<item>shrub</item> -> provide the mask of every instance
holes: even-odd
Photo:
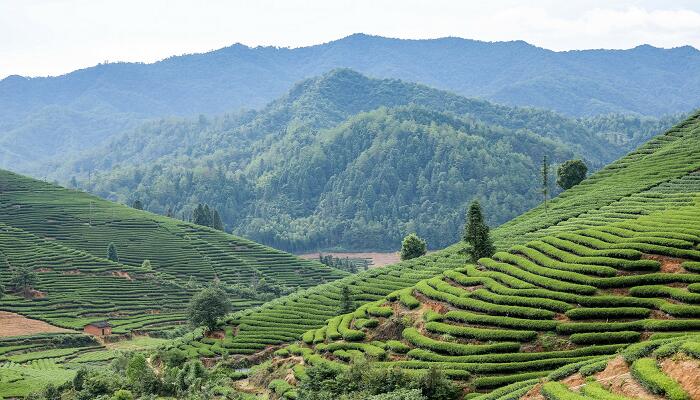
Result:
[[[664,395],[670,400],[690,400],[689,396],[677,382],[666,375],[658,368],[655,358],[640,358],[632,363],[631,372],[634,377],[644,386],[650,391],[655,394]]]
[[[589,398],[585,396],[580,395],[571,391],[567,386],[561,383],[557,382],[547,382],[542,385],[541,391],[545,398],[549,400],[588,400]]]
[[[650,310],[645,308],[621,307],[616,308],[579,308],[571,309],[564,314],[572,320],[591,319],[610,319],[639,318],[647,318],[650,314]]]
[[[622,343],[629,343],[638,341],[641,335],[639,332],[622,331],[620,332],[603,332],[581,333],[571,335],[570,340],[576,344],[599,344]]]

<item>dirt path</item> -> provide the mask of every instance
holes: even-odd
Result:
[[[51,325],[45,322],[38,320],[30,319],[18,314],[2,311],[0,311],[0,337],[5,337],[25,335],[30,335],[40,333],[49,333],[72,332],[71,330],[66,329]]]
[[[389,252],[385,253],[375,252],[323,252],[324,255],[331,255],[337,258],[365,258],[373,260],[370,268],[376,268],[400,262],[399,252]],[[299,257],[306,259],[318,260],[319,254],[315,253],[300,254]]]

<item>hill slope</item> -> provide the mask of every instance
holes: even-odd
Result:
[[[297,84],[289,93],[259,112],[228,115],[212,120],[205,118],[149,124],[124,136],[90,156],[79,158],[59,174],[65,181],[77,174],[80,186],[103,197],[126,202],[138,197],[149,210],[161,213],[190,214],[192,206],[204,201],[219,210],[225,223],[234,232],[278,248],[295,251],[306,251],[337,246],[347,249],[395,249],[403,236],[415,230],[434,248],[444,247],[457,239],[467,201],[479,197],[492,212],[489,223],[500,224],[538,204],[539,188],[532,182],[545,152],[554,163],[579,155],[594,169],[618,157],[634,144],[633,136],[649,137],[671,121],[608,117],[591,120],[575,120],[552,112],[502,106],[396,80],[373,80],[350,70],[338,70]],[[617,144],[610,131],[618,132],[631,141]]]
[[[27,161],[29,154],[33,159],[62,154],[100,143],[121,129],[143,119],[168,115],[188,116],[260,107],[284,93],[294,82],[324,73],[334,68],[348,67],[376,77],[398,78],[422,83],[468,96],[476,96],[508,104],[548,108],[578,116],[622,112],[655,115],[684,112],[698,106],[698,102],[686,96],[687,90],[700,85],[699,52],[690,46],[666,50],[643,45],[630,50],[598,50],[555,52],[536,47],[523,42],[484,42],[455,38],[427,40],[399,40],[358,34],[325,44],[295,49],[235,45],[208,53],[173,57],[153,64],[131,63],[104,64],[52,78],[29,78],[11,76],[0,81],[0,166],[18,165]]]
[[[193,291],[218,279],[232,296],[235,309],[241,309],[301,287],[308,287],[343,277],[346,273],[312,261],[302,260],[291,255],[250,241],[221,232],[112,203],[81,192],[62,188],[5,171],[0,171],[0,267],[3,284],[10,280],[9,268],[30,267],[39,273],[39,283],[34,288],[40,292],[32,300],[10,295],[0,300],[0,309],[17,312],[67,327],[79,328],[89,321],[111,318],[119,332],[152,324],[182,320],[184,307]],[[115,243],[119,257],[119,263],[106,260],[108,243]],[[242,295],[237,285],[261,287],[258,296]],[[263,288],[261,282],[264,278],[267,286]],[[141,265],[148,259],[151,265]]]
[[[551,307],[562,313],[570,308],[568,294],[558,294],[560,289],[574,297],[579,287],[585,293],[596,292],[600,294],[621,282],[627,285],[638,275],[643,282],[634,285],[650,284],[655,274],[643,275],[641,270],[626,278],[628,272],[616,270],[621,265],[631,265],[632,270],[639,268],[657,269],[661,263],[654,261],[623,261],[627,258],[639,259],[644,253],[691,259],[698,258],[697,230],[692,224],[698,213],[697,197],[700,190],[700,127],[700,114],[695,115],[623,158],[590,177],[584,184],[551,201],[548,212],[536,209],[493,231],[500,250],[513,249],[514,254],[502,253],[505,261],[496,262],[486,261],[480,269],[455,270],[462,276],[469,272],[475,275],[465,277],[467,282],[482,280],[489,281],[479,300],[494,307],[498,304],[518,306],[512,310],[527,311],[528,299],[521,300],[517,295],[520,289],[532,290],[542,279],[548,284],[537,290],[537,297],[556,296],[543,302],[543,319],[551,319],[554,313]],[[304,327],[320,328],[323,321],[337,315],[339,308],[340,288],[347,285],[357,306],[371,300],[383,301],[384,296],[395,290],[408,287],[436,271],[448,271],[467,264],[465,256],[460,253],[461,245],[456,245],[439,252],[387,268],[359,274],[268,303],[259,308],[238,313],[231,319],[236,334],[224,340],[238,352],[249,353],[299,337]],[[519,273],[528,260],[515,254],[533,251],[511,245],[528,243],[536,247],[547,264],[533,267],[531,272]],[[686,283],[696,282],[700,276],[691,273],[660,277],[659,285],[679,279]],[[541,236],[556,234],[562,236],[539,243],[531,240],[539,238],[537,230],[544,230]],[[655,307],[666,302],[639,300],[637,307]],[[438,275],[430,281],[436,285],[447,276]],[[639,330],[640,325],[620,326],[626,330]],[[604,249],[617,247],[629,249],[619,252]],[[607,255],[606,259],[599,258],[587,259],[592,255]],[[430,293],[439,289],[425,287],[425,282],[421,285]],[[303,316],[304,323],[301,327],[296,319]],[[439,290],[451,290],[440,283]],[[557,321],[542,323],[553,327]],[[696,306],[689,306],[692,313],[696,312]],[[491,295],[492,286],[499,290]],[[506,263],[515,263],[521,267],[510,266]],[[460,295],[469,292],[459,289]]]
[[[497,393],[480,398],[480,400],[517,398],[517,394],[523,394],[522,399],[599,399],[604,398],[624,400],[638,398],[657,398],[661,396],[671,399],[694,399],[700,397],[700,387],[696,378],[700,372],[700,337],[696,335],[673,334],[678,337],[658,339],[628,347],[619,356],[562,368],[549,377],[550,381],[542,384],[522,382],[516,387],[506,388]]]

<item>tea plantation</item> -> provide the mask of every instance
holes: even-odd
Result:
[[[640,398],[665,398],[677,400],[688,400],[697,398],[700,392],[697,382],[700,371],[700,335],[686,335],[680,334],[673,337],[659,338],[627,347],[615,356],[602,357],[598,360],[588,361],[568,365],[553,372],[541,383],[536,380],[526,381],[505,387],[487,395],[475,398],[481,400],[511,399],[540,397],[553,400],[572,400],[595,399],[629,400]]]
[[[144,338],[120,342],[107,348],[88,335],[69,333],[60,334],[42,334],[31,336],[20,336],[0,338],[0,397],[5,398],[20,397],[25,396],[49,384],[59,385],[73,378],[80,367],[92,366],[103,367],[125,350],[140,350],[152,348],[160,344],[165,340]]]
[[[183,320],[183,310],[191,294],[201,286],[218,280],[226,287],[233,284],[250,285],[253,280],[263,279],[290,289],[308,287],[342,278],[346,273],[314,261],[303,260],[289,254],[222,232],[105,201],[84,193],[66,189],[5,171],[0,172],[0,281],[6,284],[10,277],[9,269],[17,267],[31,267],[38,273],[39,281],[35,288],[39,293],[31,301],[11,294],[0,300],[0,310],[12,311],[68,328],[81,328],[86,322],[108,319],[115,327],[115,333],[122,333],[136,329],[146,330]],[[261,303],[257,300],[233,296],[232,301],[234,309],[242,309]],[[119,262],[106,260],[108,243],[114,243],[118,250]],[[142,266],[144,260],[150,260],[150,265]]]
[[[696,253],[698,221],[692,223],[687,219],[695,216],[700,185],[700,115],[696,113],[682,123],[590,177],[580,184],[549,202],[547,211],[539,207],[494,230],[497,248],[511,252],[500,253],[496,259],[484,261],[480,267],[464,267],[468,261],[459,244],[426,256],[381,269],[365,272],[281,298],[257,308],[244,310],[233,315],[229,321],[228,336],[223,340],[207,340],[197,344],[200,351],[216,353],[225,347],[230,353],[253,354],[274,345],[300,339],[305,331],[308,340],[310,329],[322,329],[324,321],[338,322],[341,286],[349,286],[356,305],[378,300],[391,293],[433,276],[437,277],[420,283],[416,290],[440,290],[431,285],[448,278],[440,273],[458,273],[472,280],[489,278],[501,287],[485,287],[475,296],[481,307],[470,312],[503,315],[524,318],[526,311],[513,290],[546,290],[548,308],[539,311],[538,317],[550,319],[569,310],[580,297],[562,297],[551,292],[582,296],[601,295],[630,285],[645,286],[660,284],[678,285],[696,282],[694,272],[686,269],[677,283],[658,273],[659,262],[641,258],[652,255],[674,257],[693,260]],[[625,306],[625,317],[640,318],[652,314],[652,300],[636,300]],[[625,334],[617,334],[617,342],[638,340],[637,334],[645,326],[623,326]],[[600,315],[585,309],[573,312],[576,318],[586,320]],[[622,276],[652,273],[638,282]],[[653,311],[661,314],[677,300],[673,299]],[[610,317],[617,319],[619,310],[611,310]],[[484,388],[506,382],[479,384]],[[467,289],[463,288],[456,297],[462,297]],[[433,321],[432,327],[445,322]],[[438,297],[430,301],[445,301]],[[605,351],[615,351],[613,346]]]
[[[692,203],[644,215],[631,222],[623,221],[544,237],[479,260],[478,264],[447,270],[412,287],[392,292],[384,299],[363,305],[354,312],[332,318],[326,325],[302,334],[302,345],[292,345],[276,353],[281,357],[293,354],[303,357],[305,366],[321,362],[346,363],[360,357],[375,360],[374,366],[422,370],[437,367],[462,384],[466,393],[484,393],[511,384],[547,376],[566,365],[597,360],[615,353],[626,345],[650,338],[656,334],[700,332],[700,195]],[[675,195],[667,200],[675,204]]]

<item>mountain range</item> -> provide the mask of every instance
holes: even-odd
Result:
[[[259,108],[285,93],[295,82],[322,74],[337,67],[348,67],[373,77],[402,79],[421,83],[469,97],[478,97],[505,104],[546,108],[574,116],[589,116],[617,112],[658,116],[689,111],[700,103],[687,93],[700,86],[700,52],[689,46],[671,49],[656,48],[646,45],[627,50],[550,51],[522,42],[485,42],[456,38],[424,40],[404,40],[356,34],[333,42],[301,48],[249,47],[238,44],[207,53],[176,56],[154,63],[106,63],[56,77],[34,78],[11,76],[0,81],[0,166],[42,177],[49,168],[41,161],[89,149],[148,119],[167,116],[193,116]]]
[[[677,117],[658,119],[618,115],[575,119],[550,111],[499,105],[483,100],[467,98],[414,83],[390,79],[372,79],[350,69],[339,69],[298,83],[290,91],[261,110],[206,117],[165,119],[144,124],[67,163],[62,159],[50,168],[57,179],[68,182],[106,198],[130,204],[137,199],[149,210],[188,219],[197,203],[206,203],[218,210],[227,229],[272,246],[292,251],[340,248],[347,250],[395,249],[403,236],[414,231],[427,238],[431,247],[442,247],[454,242],[459,236],[466,204],[476,197],[484,202],[491,224],[501,224],[541,202],[538,173],[543,155],[547,154],[553,164],[577,157],[583,158],[594,171],[673,123]]]

